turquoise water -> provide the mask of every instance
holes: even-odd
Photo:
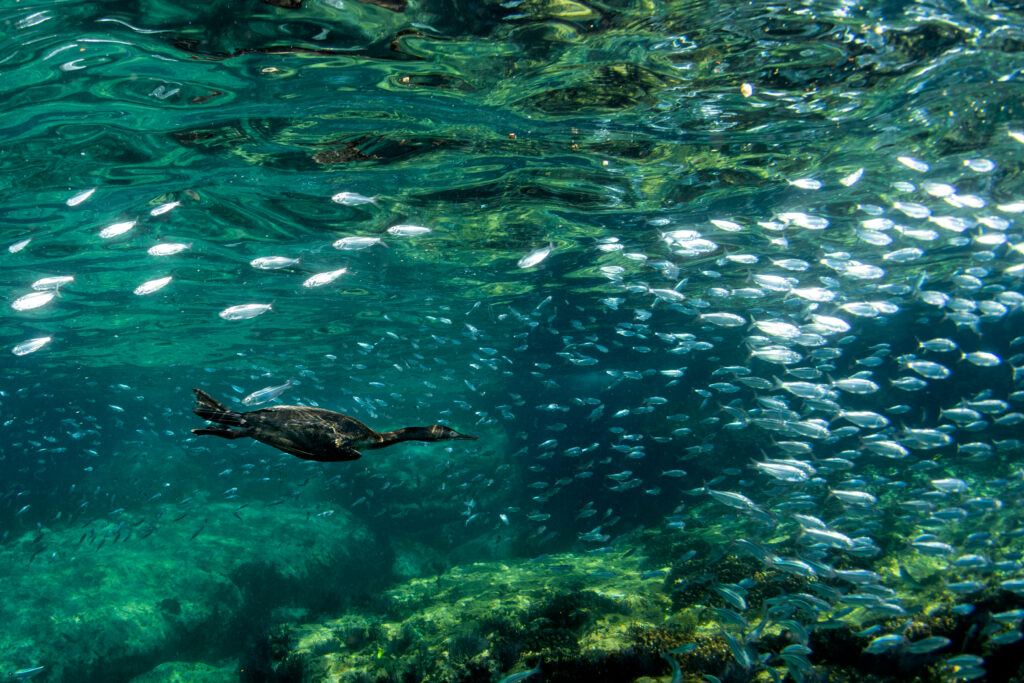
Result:
[[[0,11],[0,355],[0,560],[5,580],[0,671],[16,680],[495,681],[540,665],[528,680],[867,680],[1020,680],[1024,599],[1022,249],[1024,134],[1020,7],[998,3],[719,3],[437,2],[401,4],[305,0],[301,7],[227,3],[4,3]],[[344,412],[380,431],[440,422],[479,440],[399,444],[350,462],[312,463],[251,440],[195,436],[192,388],[206,391],[235,411],[298,404]],[[277,386],[277,399],[242,399]]]

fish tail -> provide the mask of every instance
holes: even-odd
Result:
[[[242,424],[243,417],[241,413],[231,410],[213,398],[208,394],[199,389],[193,389],[197,402],[193,408],[193,412],[203,419],[221,424],[237,426]]]

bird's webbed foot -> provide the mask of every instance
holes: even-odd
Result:
[[[211,435],[218,436],[222,438],[231,439],[241,438],[249,436],[248,430],[236,429],[232,429],[221,426],[213,426],[199,429],[193,429],[192,433],[196,435]]]

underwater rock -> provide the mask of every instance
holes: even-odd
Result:
[[[568,554],[504,563],[494,562],[459,565],[440,575],[409,580],[384,593],[378,602],[362,612],[352,611],[336,619],[292,625],[291,651],[284,657],[282,665],[303,673],[302,681],[340,680],[417,681],[436,683],[455,681],[495,681],[512,672],[529,669],[540,659],[546,680],[581,680],[573,677],[585,674],[606,681],[630,681],[643,674],[658,675],[666,664],[636,646],[636,628],[651,631],[664,622],[670,603],[660,581],[644,580],[639,557],[591,557]]]
[[[999,611],[1008,620],[1021,605],[1013,594],[979,604],[978,614],[956,614],[939,604],[907,605],[919,615],[901,630],[902,644],[888,652],[872,653],[865,649],[875,634],[900,630],[899,622],[862,608],[849,620],[831,619],[806,629],[785,616],[786,604],[810,607],[818,600],[813,593],[838,590],[817,577],[809,579],[766,568],[753,572],[750,557],[710,552],[675,561],[678,566],[658,568],[668,554],[683,557],[678,548],[671,554],[656,534],[647,534],[597,555],[553,554],[535,558],[457,565],[438,575],[411,579],[381,593],[377,599],[323,622],[300,619],[281,626],[287,634],[278,638],[273,666],[291,681],[355,681],[440,683],[501,680],[539,665],[545,681],[601,680],[610,683],[634,683],[642,677],[665,679],[670,656],[687,682],[709,674],[724,681],[779,680],[789,672],[795,680],[811,667],[830,680],[943,680],[939,666],[945,641],[962,643],[965,652],[982,652],[981,625],[993,631],[989,614]],[[987,657],[992,669],[1011,670],[1018,666],[1009,647]],[[746,608],[722,600],[727,584],[746,594]],[[755,579],[726,584],[752,572]],[[758,634],[756,638],[744,637],[742,631]],[[651,553],[635,552],[644,544]],[[705,575],[704,582],[685,578]],[[860,633],[869,624],[871,634]]]
[[[418,542],[397,539],[392,543],[395,553],[395,559],[392,566],[392,571],[395,576],[401,579],[407,579],[436,574],[447,566],[446,558],[434,548]]]
[[[306,510],[285,504],[239,508],[230,504],[205,504],[183,512],[179,506],[161,506],[140,520],[121,513],[72,528],[45,530],[45,542],[32,532],[0,548],[0,573],[5,576],[4,599],[0,604],[0,617],[7,626],[0,635],[0,671],[17,670],[26,662],[46,666],[35,681],[110,681],[131,679],[171,659],[216,661],[235,656],[252,624],[269,617],[272,609],[291,606],[329,608],[347,599],[346,585],[376,586],[389,572],[388,555],[364,552],[377,543],[366,529],[346,513],[312,517]],[[46,552],[38,553],[36,547],[45,543]]]
[[[234,683],[238,678],[234,663],[227,666],[218,668],[201,662],[165,662],[146,673],[131,679],[130,683]]]

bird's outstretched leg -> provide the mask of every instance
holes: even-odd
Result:
[[[214,426],[197,429],[193,429],[192,433],[196,435],[213,435],[228,439],[232,439],[241,438],[249,436],[249,431],[245,429],[232,429],[220,426]]]

